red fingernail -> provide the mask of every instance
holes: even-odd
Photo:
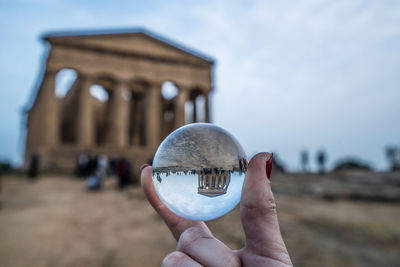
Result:
[[[270,157],[267,159],[266,164],[266,174],[268,179],[270,179],[272,170],[273,162],[273,152]]]
[[[140,166],[140,170],[141,172],[144,168],[150,166],[148,164],[144,164]]]

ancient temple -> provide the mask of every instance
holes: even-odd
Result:
[[[209,100],[212,89],[212,76],[213,60],[205,56],[144,30],[135,30],[126,32],[102,32],[60,33],[46,34],[43,39],[49,48],[39,86],[32,101],[27,106],[27,131],[25,163],[34,155],[40,157],[40,169],[52,169],[73,170],[77,158],[80,153],[101,154],[112,157],[123,156],[131,160],[136,171],[141,164],[151,162],[156,149],[164,137],[173,130],[187,123],[201,121],[210,122]],[[73,69],[78,76],[65,96],[59,98],[55,93],[55,85],[56,75],[63,69]],[[162,93],[162,87],[165,82],[173,83],[179,91],[174,98],[165,98]],[[93,85],[100,85],[106,92],[108,97],[107,101],[100,101],[91,95],[90,90]],[[197,105],[199,96],[203,99],[202,106]],[[189,103],[191,108],[189,114],[187,108]],[[200,119],[199,113],[204,114]]]
[[[213,168],[204,169],[198,172],[198,193],[210,197],[222,195],[226,193],[228,187],[230,182],[231,174],[229,171],[224,171]]]

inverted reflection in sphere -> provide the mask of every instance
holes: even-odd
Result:
[[[248,164],[244,150],[236,139],[224,129],[208,123],[194,123],[182,127],[171,133],[160,145],[155,155],[153,163],[153,180],[156,191],[160,199],[171,211],[180,216],[193,220],[211,220],[226,214],[236,206],[240,200],[243,183]]]

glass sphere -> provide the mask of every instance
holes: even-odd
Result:
[[[219,217],[229,212],[239,203],[244,179],[248,164],[244,150],[237,140],[229,133],[220,127],[206,123],[194,123],[182,127],[169,134],[158,148],[153,161],[153,182],[159,198],[171,211],[180,216],[192,220],[211,220]]]

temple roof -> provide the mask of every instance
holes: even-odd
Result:
[[[204,63],[213,64],[214,60],[210,57],[172,41],[164,37],[141,28],[135,28],[137,29],[121,30],[84,31],[52,32],[43,35],[42,39],[53,45],[71,46],[76,48],[91,49],[99,51],[133,54],[156,56],[174,58],[184,58],[203,62]]]

